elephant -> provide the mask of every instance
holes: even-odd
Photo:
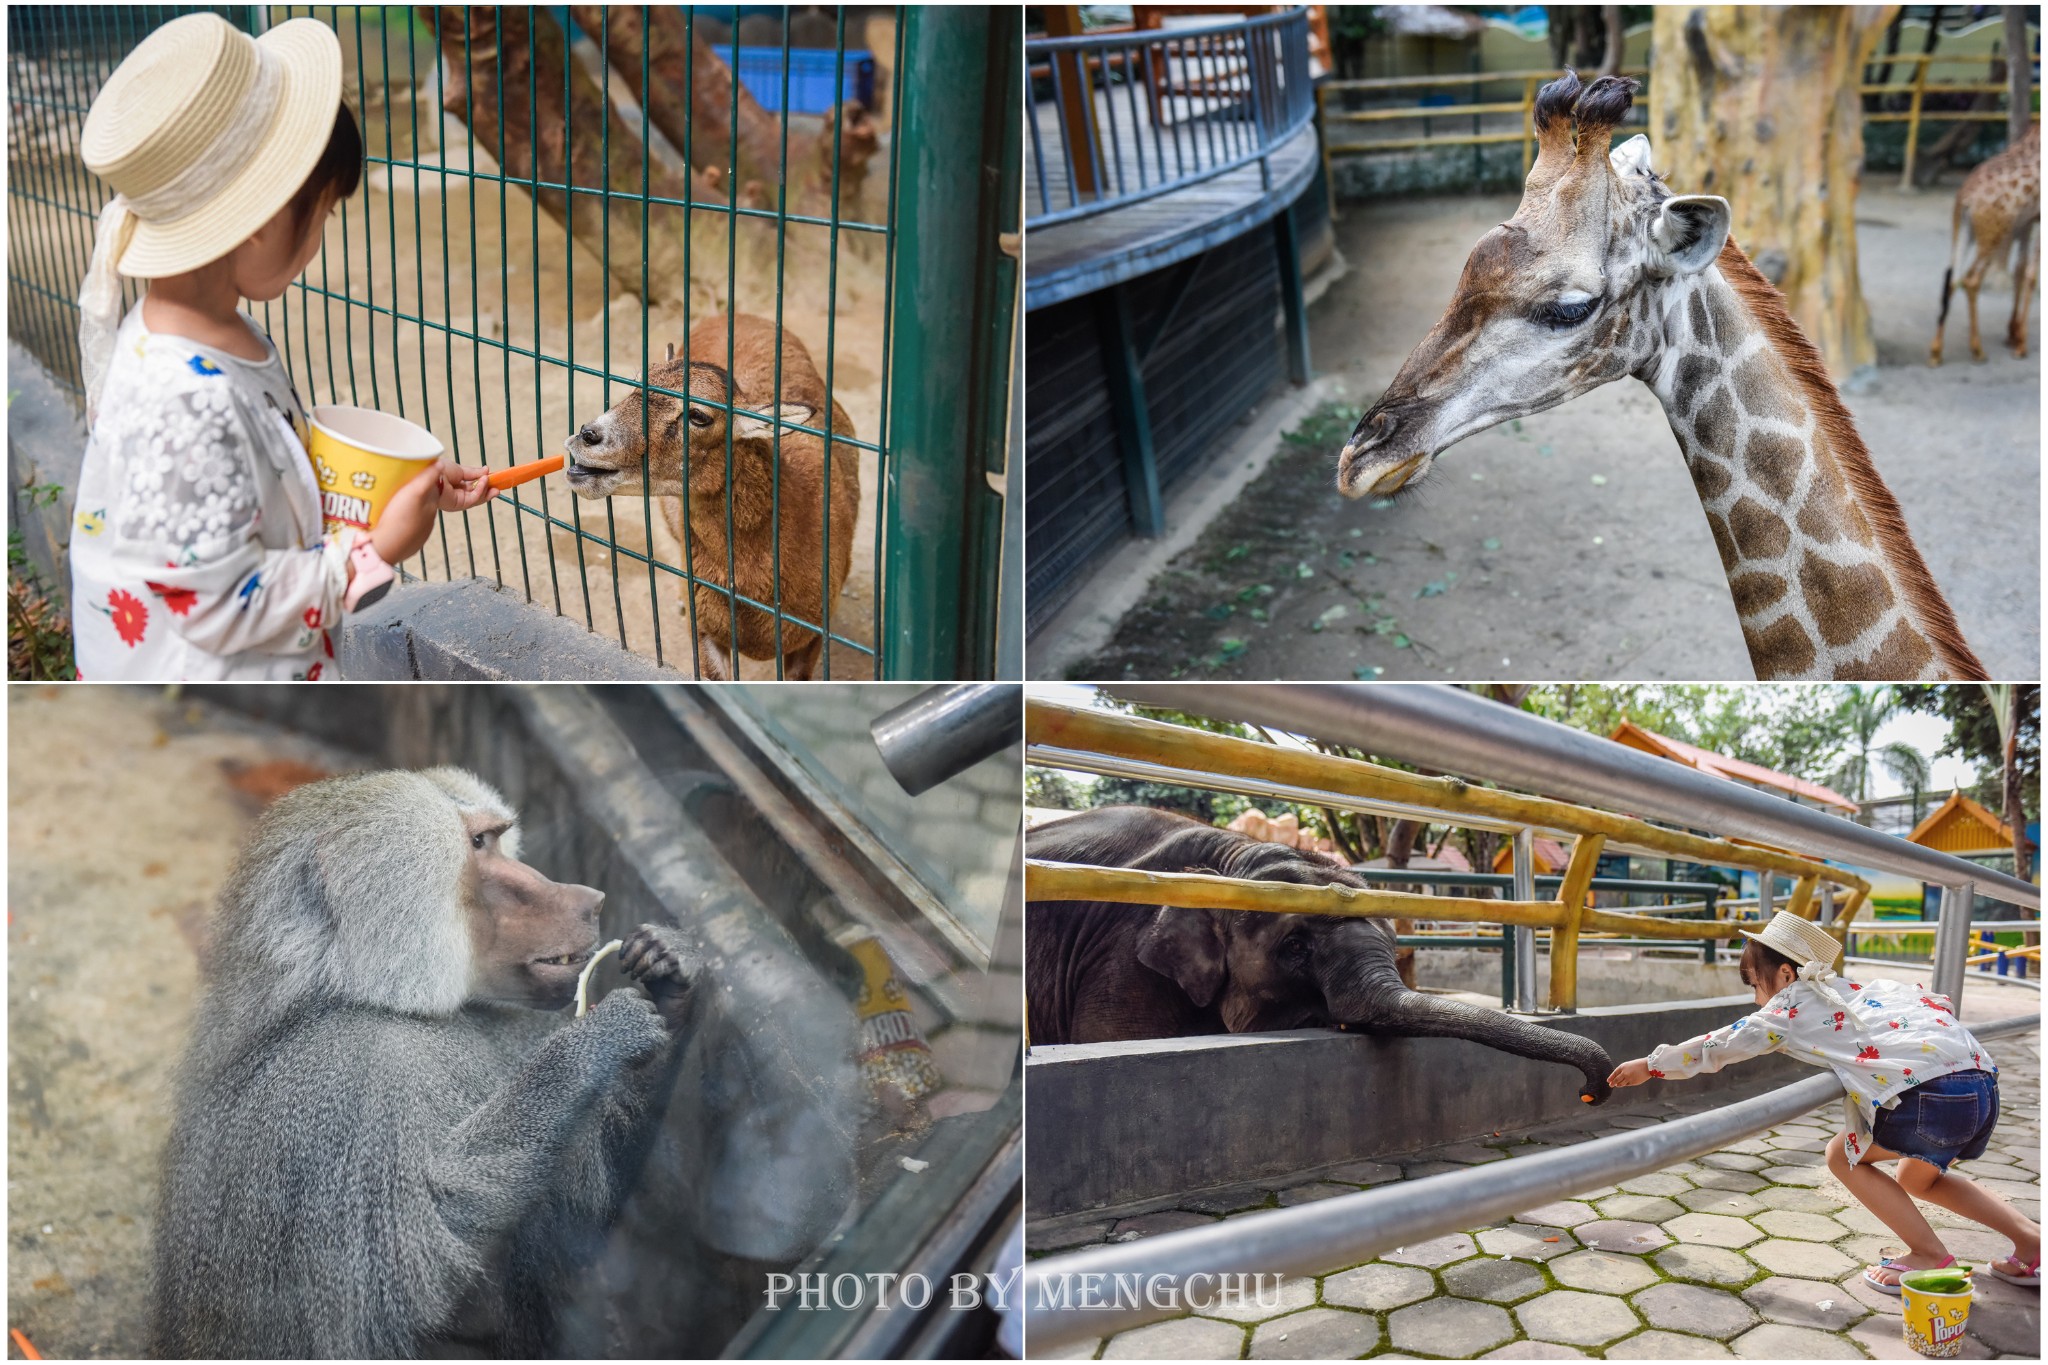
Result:
[[[1387,924],[1370,918],[1062,901],[1029,903],[1026,934],[1028,1027],[1032,1044],[1097,1042],[1336,1025],[1378,1035],[1460,1037],[1519,1056],[1572,1066],[1585,1076],[1580,1098],[1595,1105],[1608,1099],[1612,1058],[1593,1040],[1404,986],[1396,971],[1394,935]],[[1109,805],[1040,826],[1027,834],[1027,854],[1032,860],[1322,885],[1367,886],[1360,877],[1296,851],[1163,810]]]

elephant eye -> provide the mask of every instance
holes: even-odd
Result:
[[[1298,964],[1306,960],[1309,954],[1309,946],[1305,934],[1292,934],[1281,941],[1279,953],[1283,960],[1291,964]]]

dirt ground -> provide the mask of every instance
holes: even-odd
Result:
[[[137,1357],[147,1353],[148,1272],[160,1153],[170,1120],[171,1084],[198,991],[197,943],[211,905],[249,826],[277,780],[306,766],[327,773],[357,766],[349,756],[175,697],[175,689],[19,685],[9,689],[8,892],[8,1319],[48,1358]]]
[[[1472,242],[1515,210],[1514,195],[1416,198],[1339,206],[1338,245],[1351,270],[1310,311],[1315,370],[1338,377],[1349,413],[1329,412],[1304,441],[1290,442],[1187,551],[1172,560],[1100,652],[1067,671],[1069,677],[1745,679],[1752,676],[1718,556],[1661,408],[1644,385],[1624,379],[1542,414],[1471,437],[1449,452],[1420,495],[1382,508],[1344,502],[1333,490],[1334,455],[1358,412],[1379,394],[1446,304]],[[1949,364],[1935,371],[1924,364],[1948,248],[1953,185],[1915,195],[1866,181],[1858,211],[1861,274],[1880,345],[1877,384],[1845,399],[1969,641],[1995,677],[2036,677],[2039,669],[2039,358],[2015,359],[2001,345],[2012,294],[2002,274],[1982,293],[1988,363],[1969,363],[1959,297],[1948,334]]]

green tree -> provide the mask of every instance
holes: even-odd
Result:
[[[1950,733],[1939,754],[1959,757],[1976,766],[1983,803],[2001,810],[2002,817],[2011,825],[2015,844],[2015,873],[2023,879],[2031,876],[2032,849],[2024,834],[2026,819],[2039,813],[2040,769],[2040,689],[2038,685],[2007,686],[1902,684],[1895,689],[1901,704],[1908,709],[1948,720]],[[2000,705],[2010,705],[2010,734],[2002,730]]]
[[[1931,766],[1927,758],[1911,745],[1900,740],[1880,745],[1875,738],[1886,723],[1906,709],[1889,687],[1852,687],[1839,712],[1848,724],[1848,751],[1827,782],[1860,803],[1869,800],[1873,771],[1882,769],[1916,796],[1927,786]]]

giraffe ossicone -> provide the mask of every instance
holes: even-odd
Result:
[[[1640,134],[1611,149],[1612,133],[1632,104],[1634,82],[1607,76],[1585,86],[1571,71],[1539,92],[1535,114],[1538,151],[1515,216],[1483,236],[1468,259],[1449,307],[1356,428],[1338,458],[1337,488],[1348,497],[1389,496],[1415,486],[1446,447],[1506,420],[1543,411],[1608,382],[1633,375],[1656,393],[1679,443],[1721,557],[1755,671],[1760,678],[1892,679],[1987,676],[1962,636],[1815,350],[1786,312],[1783,299],[1730,237],[1731,206],[1717,195],[1673,195],[1653,168],[1651,143]]]

